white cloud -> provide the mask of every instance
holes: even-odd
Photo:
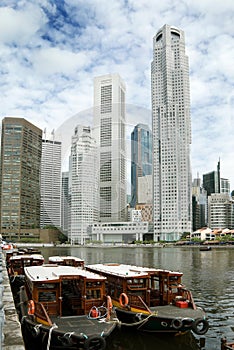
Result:
[[[12,44],[19,45],[26,44],[30,41],[33,36],[40,28],[44,24],[46,19],[41,10],[36,6],[30,5],[25,8],[27,9],[18,10],[8,7],[0,7],[0,41],[8,44]]]
[[[33,60],[33,65],[36,70],[38,74],[42,74],[49,75],[57,73],[61,75],[68,75],[76,73],[80,69],[84,69],[90,62],[89,54],[84,53],[86,52],[74,53],[67,50],[62,50],[58,48],[54,47],[52,48],[41,49],[35,52]]]

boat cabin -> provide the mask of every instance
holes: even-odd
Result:
[[[126,294],[130,305],[143,306],[144,309],[149,310],[147,308],[162,305],[167,305],[173,302],[185,300],[189,297],[188,292],[182,284],[181,279],[183,273],[166,270],[142,267],[120,264],[95,264],[86,266],[86,269],[93,272],[99,273],[107,278],[106,287],[106,294],[111,296],[114,306],[123,306],[124,302],[119,299],[122,293]]]
[[[36,311],[42,304],[49,316],[67,316],[84,315],[89,313],[90,309],[94,306],[98,307],[103,305],[103,299],[105,295],[105,282],[106,278],[91,272],[71,266],[66,266],[48,264],[41,266],[34,266],[25,268],[25,277],[27,293],[29,298],[34,301]]]
[[[10,257],[7,264],[8,268],[8,274],[11,276],[24,275],[24,273],[25,267],[30,266],[39,266],[43,264],[44,262],[44,257],[40,254],[24,254],[20,255],[14,255]]]
[[[84,260],[80,258],[72,256],[50,256],[48,260],[49,264],[54,264],[66,266],[82,267],[83,269],[84,265]]]

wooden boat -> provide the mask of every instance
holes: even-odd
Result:
[[[20,287],[20,314],[23,334],[30,348],[35,348],[34,344],[38,345],[38,349],[48,349],[52,350],[59,349],[104,349],[106,345],[106,338],[110,336],[118,323],[113,318],[111,297],[105,295],[105,282],[107,278],[76,267],[47,264],[42,266],[31,266],[25,268],[25,286]]]
[[[12,250],[12,252],[8,254],[7,255],[6,260],[6,264],[13,297],[16,306],[19,302],[19,293],[20,287],[24,285],[25,281],[25,273],[24,271],[26,266],[39,266],[43,264],[44,262],[44,257],[40,254],[29,254],[21,253],[16,249],[17,250]]]
[[[39,266],[43,264],[44,262],[44,257],[40,254],[18,254],[11,256],[8,261],[8,267],[7,265],[8,271],[8,275],[11,277],[20,276],[24,276],[24,273],[25,267],[30,266]]]
[[[173,333],[190,331],[191,330],[196,334],[201,335],[206,333],[208,329],[208,323],[203,309],[196,306],[191,293],[181,282],[182,273],[158,269],[119,264],[96,264],[85,266],[90,271],[99,273],[107,278],[106,289],[107,294],[111,296],[117,317],[123,326],[133,327],[140,331],[149,332],[169,332]]]
[[[49,264],[54,264],[66,266],[82,267],[83,269],[84,265],[84,260],[80,258],[72,256],[50,256],[48,260]]]
[[[203,245],[205,246],[200,246],[199,250],[202,251],[211,251],[212,247],[211,249],[211,246],[209,246]]]

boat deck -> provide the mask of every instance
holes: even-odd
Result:
[[[172,315],[177,318],[177,317],[186,318],[184,317],[195,318],[203,318],[205,314],[203,310],[199,308],[195,309],[189,308],[181,308],[171,304],[169,305],[168,305],[153,307],[150,308],[151,311],[156,312],[159,317],[171,317]]]
[[[58,326],[58,331],[61,331],[67,333],[86,334],[84,335],[90,336],[95,334],[100,336],[103,332],[108,335],[115,327],[117,321],[113,320],[108,321],[110,322],[106,322],[102,319],[100,320],[94,319],[90,319],[86,316],[71,316],[67,317],[51,317],[51,321]]]

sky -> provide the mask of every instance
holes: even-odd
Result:
[[[150,67],[152,59],[153,37],[165,23],[175,26],[185,31],[186,51],[189,58],[192,132],[191,161],[193,178],[215,170],[219,159],[221,164],[221,176],[230,180],[232,191],[234,187],[234,167],[233,162],[234,146],[234,0],[111,0],[1,0],[0,5],[0,104],[1,118],[13,116],[23,117],[46,132],[47,138],[54,130],[64,143],[63,157],[68,152],[71,135],[76,124],[92,124],[93,80],[95,76],[118,72],[126,84],[127,124],[128,139],[133,127],[139,122],[151,125],[151,92]]]

